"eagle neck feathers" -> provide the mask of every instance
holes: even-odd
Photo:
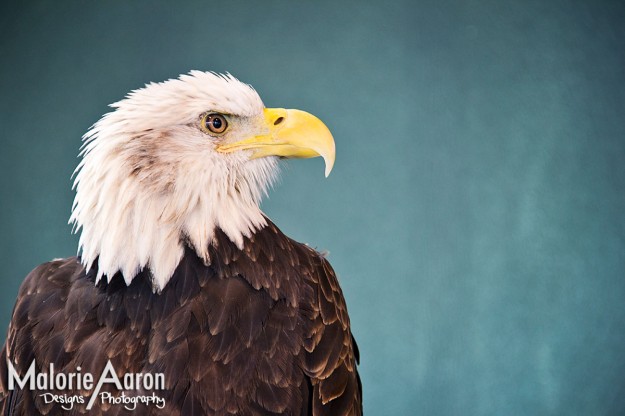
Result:
[[[206,265],[210,263],[209,248],[215,241],[215,230],[222,230],[226,236],[241,249],[244,239],[267,224],[266,219],[259,207],[260,201],[277,174],[277,161],[273,158],[263,158],[236,165],[204,170],[199,166],[180,166],[171,169],[165,161],[160,161],[163,172],[147,174],[145,167],[132,162],[128,155],[136,153],[143,140],[170,140],[170,137],[148,137],[158,133],[149,131],[137,136],[130,149],[126,139],[115,142],[115,134],[108,134],[106,143],[96,140],[87,141],[82,161],[77,170],[75,185],[76,195],[70,220],[74,225],[75,231],[80,232],[79,253],[84,265],[88,271],[97,260],[97,281],[106,276],[109,281],[119,271],[128,285],[139,272],[147,270],[151,273],[153,289],[160,293],[174,273],[184,254],[185,245],[191,246]],[[90,134],[97,136],[101,131],[96,125]],[[206,160],[208,166],[219,161]],[[201,174],[189,175],[189,171]]]

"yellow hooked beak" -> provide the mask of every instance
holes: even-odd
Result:
[[[218,146],[216,150],[223,153],[228,153],[248,149],[253,151],[252,158],[259,158],[269,156],[277,156],[287,158],[310,158],[320,156],[325,160],[325,177],[329,175],[335,160],[335,144],[332,136],[326,125],[313,115],[303,111],[293,109],[267,108],[264,112],[264,121],[268,133],[256,136],[239,141]]]

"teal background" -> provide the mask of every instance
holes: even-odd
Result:
[[[6,329],[20,281],[38,263],[75,254],[77,240],[67,224],[73,195],[70,176],[77,162],[81,136],[118,98],[147,82],[163,80],[194,69],[228,71],[257,88],[266,105],[306,109],[324,119],[335,135],[338,154],[334,172],[324,180],[322,160],[292,161],[285,166],[281,182],[262,205],[270,217],[290,236],[331,253],[329,257],[340,278],[362,356],[365,411],[369,415],[625,415],[625,3],[618,1],[492,1],[318,2],[4,1],[0,7],[0,326]]]

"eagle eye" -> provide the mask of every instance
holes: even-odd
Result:
[[[201,122],[201,126],[204,131],[211,133],[219,134],[224,133],[228,126],[228,123],[226,119],[223,115],[215,113],[210,113],[203,116]]]

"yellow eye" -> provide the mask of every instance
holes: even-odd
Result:
[[[228,128],[228,124],[226,119],[222,114],[212,113],[206,115],[202,117],[201,123],[201,127],[206,131],[211,133],[220,134],[224,132]]]

